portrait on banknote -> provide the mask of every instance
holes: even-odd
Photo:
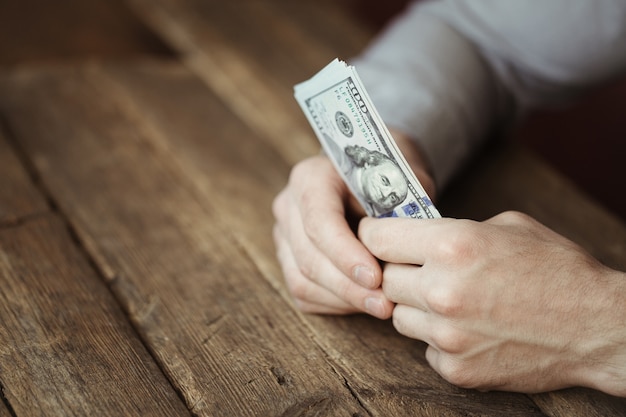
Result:
[[[332,153],[331,158],[333,158],[357,200],[377,217],[391,212],[398,205],[406,199],[408,192],[408,185],[407,180],[398,164],[391,158],[380,151],[374,150],[355,144],[341,147],[325,133],[323,137],[326,143],[326,149]]]

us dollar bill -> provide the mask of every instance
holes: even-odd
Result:
[[[436,218],[441,216],[408,164],[370,99],[354,67],[336,59],[310,79],[294,86],[294,95],[311,125],[325,152],[329,157],[353,194],[370,217],[382,217]]]

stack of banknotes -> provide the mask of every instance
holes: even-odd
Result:
[[[312,78],[294,86],[295,96],[318,138],[325,152],[332,161],[349,188],[369,216],[378,217],[395,217],[432,218],[441,217],[405,159],[371,101],[354,67],[335,59]]]

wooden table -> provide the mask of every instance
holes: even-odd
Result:
[[[271,200],[285,183],[292,164],[320,149],[292,96],[292,85],[307,78],[336,56],[351,57],[374,35],[334,2],[167,0],[136,0],[131,3],[137,14],[179,54],[175,60],[150,58],[105,62],[96,61],[20,67],[0,72],[0,394],[0,416],[98,415],[185,416],[617,416],[626,415],[626,400],[579,388],[537,395],[463,390],[448,384],[429,368],[424,358],[425,344],[397,335],[390,322],[364,316],[334,317],[303,315],[294,308],[284,287],[271,236]],[[563,178],[518,145],[505,145],[484,157],[473,172],[449,190],[439,207],[445,215],[483,219],[506,208],[522,210],[583,245],[609,266],[626,269],[626,226],[588,199]]]

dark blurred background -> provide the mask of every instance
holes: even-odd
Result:
[[[176,59],[176,54],[135,16],[122,0],[62,0],[53,2],[48,0],[0,0],[0,69],[21,65],[36,65],[44,63],[90,59],[102,59],[121,60],[144,55],[158,56],[167,59]],[[623,160],[626,156],[626,76],[566,109],[533,113],[513,137],[526,144],[558,170],[578,184],[580,188],[617,215],[626,221],[626,164]],[[384,2],[372,0],[335,0],[345,4],[346,9],[365,24],[378,29],[404,7],[408,0],[388,0]]]

